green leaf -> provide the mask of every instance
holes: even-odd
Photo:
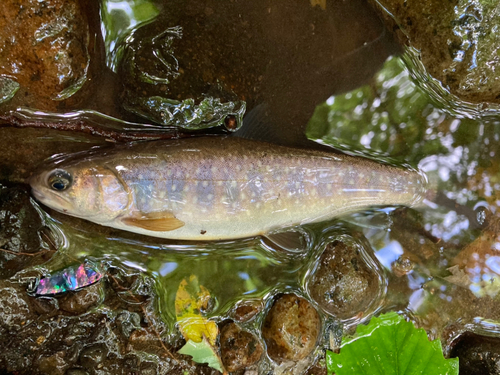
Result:
[[[204,339],[198,343],[192,340],[188,340],[184,346],[178,351],[178,353],[191,356],[194,362],[202,364],[203,363],[207,363],[211,367],[221,372],[224,372],[219,356],[215,353],[213,348],[205,337]]]
[[[379,375],[458,375],[458,358],[448,359],[444,358],[440,341],[437,339],[431,342],[423,329],[416,329],[411,322],[407,322],[395,312],[391,312],[372,319],[368,325],[358,325],[355,337],[344,338],[341,346],[340,355],[327,350],[326,358],[328,374],[345,375],[362,374]]]

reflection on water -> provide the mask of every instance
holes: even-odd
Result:
[[[308,245],[304,251],[285,251],[259,238],[217,243],[177,243],[128,234],[55,214],[51,217],[40,209],[57,242],[58,254],[37,269],[47,275],[87,260],[101,262],[130,274],[141,274],[155,285],[157,309],[168,326],[170,335],[175,336],[175,297],[181,281],[195,274],[200,283],[210,291],[214,303],[207,316],[219,321],[228,317],[236,304],[262,300],[266,308],[248,327],[258,334],[262,320],[276,294],[292,292],[309,299],[321,314],[326,328],[335,324],[355,325],[384,310],[403,310],[438,338],[449,324],[459,322],[465,327],[499,333],[500,312],[494,308],[500,289],[500,240],[499,236],[500,176],[499,143],[500,121],[494,117],[472,120],[466,112],[445,110],[426,85],[416,82],[406,64],[411,64],[412,54],[389,58],[370,83],[343,94],[337,94],[369,80],[348,64],[353,59],[366,65],[365,54],[386,37],[376,22],[359,32],[359,40],[335,38],[341,42],[330,50],[323,43],[343,14],[325,13],[325,2],[310,1],[321,6],[306,9],[313,22],[291,28],[297,33],[289,35],[276,25],[284,19],[274,3],[267,7],[247,9],[243,12],[231,12],[230,24],[241,33],[228,36],[236,44],[227,52],[218,38],[206,40],[191,25],[214,16],[224,20],[223,13],[190,1],[194,17],[186,21],[186,39],[174,38],[190,74],[176,70],[173,76],[152,75],[146,68],[170,68],[160,50],[152,48],[158,23],[150,22],[159,14],[160,4],[145,0],[102,0],[101,14],[107,66],[116,71],[123,56],[119,46],[133,47],[130,59],[135,60],[135,53],[157,57],[151,66],[133,65],[134,73],[151,81],[146,83],[161,91],[169,78],[183,76],[175,95],[178,103],[164,97],[157,102],[148,100],[156,96],[148,92],[131,98],[144,98],[155,112],[143,116],[160,124],[168,114],[164,110],[191,98],[192,91],[200,93],[207,87],[219,90],[213,97],[220,97],[223,93],[243,99],[257,110],[261,101],[270,112],[269,121],[279,120],[293,130],[280,128],[278,134],[283,142],[301,128],[297,125],[315,103],[327,93],[333,95],[318,106],[309,122],[307,134],[310,139],[354,155],[362,155],[384,163],[408,164],[427,172],[432,186],[425,204],[414,210],[392,207],[367,211],[329,222],[306,226]],[[342,290],[365,289],[372,299],[345,313],[330,306],[339,293],[325,286],[311,291],[311,284],[325,282],[328,272],[314,278],[321,268],[328,269],[327,249],[333,254],[339,240],[352,246],[359,257],[344,253],[351,284]],[[119,131],[132,137],[142,132],[154,136],[165,131],[165,127],[115,119],[90,109],[59,114],[20,108],[15,115],[20,120],[42,121],[55,127],[73,120],[90,123],[104,131]],[[79,151],[90,144],[106,142],[74,135],[53,138],[45,133],[31,132],[38,145],[55,143],[54,152],[63,152],[61,144],[71,142]],[[37,154],[18,162],[20,151],[7,150],[6,163],[24,167],[14,172],[2,172],[2,178],[22,180],[32,171]],[[313,44],[317,53],[303,53],[298,62],[288,57],[297,54],[293,48],[273,50],[276,44],[294,46],[306,51]],[[379,285],[371,290],[359,275],[359,260]],[[198,55],[204,71],[192,57],[192,49],[204,40]],[[344,70],[329,82],[323,78],[342,66]],[[246,28],[257,19],[264,20],[262,28]],[[391,48],[387,47],[376,60],[383,60]],[[150,39],[140,38],[140,26],[152,27],[141,31]],[[180,121],[191,112],[178,110]],[[6,100],[16,89],[12,86],[10,92],[1,93]],[[215,65],[211,51],[223,61]],[[293,13],[295,5],[280,11]],[[331,277],[348,283],[332,271]],[[327,340],[323,337],[317,344],[327,346]],[[217,124],[224,120],[227,110],[217,120]],[[345,301],[353,296],[340,293]],[[244,114],[244,101],[238,113]],[[24,146],[32,141],[23,138]],[[217,10],[218,2],[210,3]],[[130,87],[137,88],[133,79]]]
[[[123,53],[121,43],[124,38],[133,30],[139,27],[143,24],[154,19],[160,13],[157,5],[154,1],[146,0],[102,0],[100,9],[101,23],[101,29],[104,41],[106,56],[106,65],[114,71],[117,72],[117,65]]]
[[[130,273],[139,273],[152,280],[157,294],[156,307],[169,328],[170,338],[176,335],[175,297],[181,281],[195,274],[200,284],[207,288],[213,301],[208,317],[219,321],[230,315],[235,304],[247,301],[263,300],[268,307],[276,294],[290,292],[309,297],[327,323],[339,319],[347,326],[356,325],[383,310],[403,310],[428,329],[433,337],[440,337],[446,326],[459,320],[464,328],[483,326],[485,321],[498,322],[500,314],[491,307],[500,290],[500,262],[497,213],[500,199],[496,194],[499,186],[497,154],[499,121],[475,122],[466,118],[454,118],[440,110],[426,93],[413,82],[401,59],[395,57],[388,60],[371,84],[342,95],[333,96],[318,107],[309,124],[308,137],[352,154],[361,154],[382,162],[407,163],[425,170],[430,177],[432,188],[425,205],[414,210],[390,207],[351,215],[334,222],[317,224],[306,227],[309,240],[306,251],[286,251],[258,238],[218,243],[174,243],[137,236],[80,222],[62,215],[45,216],[59,243],[59,254],[39,269],[48,274],[86,259],[101,261]],[[311,291],[311,285],[323,282],[327,276],[320,276],[320,260],[328,247],[340,239],[346,243],[356,244],[363,255],[362,263],[375,273],[379,284],[367,304],[355,311],[348,310],[347,316],[327,305],[339,297],[337,291],[321,286]],[[258,335],[263,314],[247,327]],[[365,282],[356,275],[348,281],[339,277],[340,283],[357,282],[361,291]],[[352,285],[345,284],[343,299]],[[494,331],[497,326],[493,323],[489,329]],[[328,345],[324,339],[320,345]]]
[[[307,133],[309,138],[353,154],[360,154],[380,160],[395,160],[417,166],[428,174],[432,187],[426,207],[418,208],[420,217],[411,225],[408,217],[393,215],[393,226],[387,231],[365,230],[365,234],[376,252],[376,256],[387,269],[392,269],[403,254],[415,262],[415,266],[402,280],[407,279],[407,299],[402,292],[398,298],[404,300],[401,306],[413,312],[437,334],[447,324],[458,318],[465,322],[472,322],[476,316],[497,319],[496,315],[487,309],[492,300],[483,298],[479,308],[466,308],[463,304],[477,297],[495,297],[499,291],[499,251],[496,240],[498,231],[497,215],[500,202],[498,194],[500,186],[498,161],[500,121],[492,117],[475,120],[462,116],[457,111],[454,116],[441,108],[431,93],[414,81],[404,62],[409,56],[389,58],[371,84],[342,95],[333,96],[317,108],[309,123]],[[435,321],[428,319],[436,313],[441,317]],[[456,272],[448,267],[459,264]],[[484,228],[485,215],[489,224]],[[403,224],[397,219],[404,219],[408,224]],[[390,278],[398,278],[395,272]]]

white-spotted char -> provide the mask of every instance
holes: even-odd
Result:
[[[88,156],[67,158],[36,175],[31,181],[34,197],[53,209],[103,225],[157,237],[188,240],[216,240],[242,238],[264,234],[272,230],[325,220],[373,206],[399,205],[414,206],[426,193],[426,177],[418,171],[380,164],[366,159],[313,150],[296,149],[236,138],[207,137],[186,139],[175,141],[157,141],[132,144]]]

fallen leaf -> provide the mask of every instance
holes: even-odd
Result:
[[[209,343],[214,346],[218,335],[218,328],[215,322],[209,320],[204,316],[203,312],[207,310],[211,297],[209,292],[206,288],[199,284],[197,277],[195,275],[191,275],[188,280],[182,280],[176,294],[175,304],[176,318],[182,333],[186,340],[191,340],[198,343],[202,341],[205,336]]]
[[[204,337],[203,340],[199,343],[192,340],[188,340],[184,346],[178,351],[178,353],[191,356],[194,362],[201,363],[207,363],[211,367],[219,371],[224,373],[223,367],[219,356],[215,352],[211,344]]]

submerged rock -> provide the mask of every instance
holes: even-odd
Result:
[[[159,320],[148,312],[154,304],[154,295],[147,282],[135,281],[136,289],[119,288],[122,280],[131,279],[123,272],[119,272],[115,267],[113,285],[104,281],[78,291],[55,297],[34,297],[27,294],[25,285],[0,279],[0,373],[11,373],[31,375],[46,374],[163,374],[180,375],[185,373],[210,374],[217,372],[204,365],[195,364],[187,357],[174,355],[174,350],[161,341],[159,332],[164,332],[165,328]],[[130,297],[130,302],[124,299],[114,289],[119,289]],[[144,299],[142,293],[149,293],[148,298]],[[136,296],[137,288],[141,292]],[[100,297],[105,296],[104,302]]]
[[[28,299],[24,292],[23,288],[19,285],[7,282],[0,282],[0,337],[2,334],[2,330],[13,332],[20,330],[25,325],[33,320],[35,316],[31,310]]]
[[[499,25],[500,4],[496,2],[479,0],[455,0],[451,1],[431,0],[420,1],[416,0],[401,1],[397,0],[372,0],[385,9],[384,16],[392,23],[396,22],[405,35],[401,35],[409,45],[420,51],[422,62],[429,74],[441,82],[445,88],[465,101],[476,103],[485,102],[500,103],[500,78],[495,70],[500,60],[498,53],[500,41],[496,36]]]
[[[84,10],[80,5],[78,0],[3,0],[2,5],[2,11],[0,15],[0,77],[9,78],[10,82],[2,81],[2,98],[8,100],[10,96],[3,92],[5,88],[11,87],[10,91],[20,89],[17,95],[22,96],[22,104],[40,109],[53,110],[57,103],[53,100],[62,100],[68,98],[80,88],[86,80],[89,63],[89,30]]]
[[[459,357],[460,375],[492,375],[500,373],[500,338],[484,336],[469,332],[463,334],[452,344],[453,348],[449,357]]]
[[[60,309],[71,314],[78,315],[82,314],[88,311],[93,307],[97,306],[101,300],[102,290],[102,285],[99,283],[90,286],[86,288],[82,289],[75,293],[69,293],[62,297],[59,301]]]
[[[320,319],[319,315],[312,305],[306,300],[293,294],[285,294],[278,298],[271,308],[266,317],[262,327],[262,334],[267,346],[267,351],[270,358],[277,362],[290,361],[298,361],[310,354],[315,347],[320,330]]]
[[[232,311],[231,314],[236,321],[241,322],[245,322],[249,321],[255,317],[263,308],[262,302],[259,300],[248,300],[246,301],[242,301],[235,306]]]
[[[232,372],[240,370],[252,365],[259,360],[263,352],[262,346],[257,337],[255,337],[252,333],[242,329],[236,324],[232,322],[229,322],[222,327],[220,334],[220,341],[221,359],[227,371]]]
[[[7,278],[13,275],[17,272],[29,266],[33,266],[47,261],[54,252],[42,249],[42,235],[46,240],[49,235],[48,229],[44,227],[40,216],[30,200],[29,192],[24,185],[16,185],[2,186],[0,183],[0,278]]]
[[[366,313],[379,295],[380,285],[380,275],[374,262],[367,264],[367,255],[362,253],[364,251],[361,244],[346,237],[341,240],[335,241],[327,245],[312,276],[307,284],[309,293],[322,309],[340,319],[351,319],[359,313]]]

